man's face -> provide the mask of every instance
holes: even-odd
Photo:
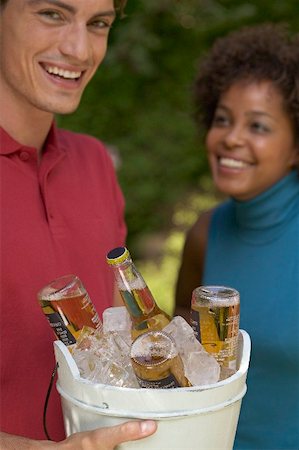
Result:
[[[77,107],[85,87],[92,77],[105,56],[109,31],[115,16],[113,0],[9,0],[1,15],[0,69],[1,77],[1,88],[6,100],[27,111],[30,106],[38,110],[61,114],[73,112]]]

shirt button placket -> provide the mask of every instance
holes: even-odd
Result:
[[[22,161],[28,161],[30,157],[30,154],[26,151],[21,151],[19,156]]]

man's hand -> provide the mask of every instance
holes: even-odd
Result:
[[[130,421],[116,426],[98,429],[93,431],[76,433],[71,436],[61,443],[66,448],[73,448],[77,450],[91,450],[95,449],[100,450],[113,450],[118,445],[124,442],[141,439],[152,434],[156,431],[157,427],[156,423],[153,421]]]
[[[124,442],[136,440],[149,436],[155,432],[157,428],[157,424],[153,421],[130,421],[116,426],[97,429],[92,431],[82,432],[73,434],[63,441],[59,442],[41,441],[36,441],[19,436],[15,436],[4,433],[0,433],[0,446],[1,450],[32,450],[36,449],[43,450],[51,449],[55,450],[114,450],[116,446]]]

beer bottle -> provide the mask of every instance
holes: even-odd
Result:
[[[131,358],[132,366],[136,375],[139,384],[141,388],[161,388],[163,389],[192,386],[184,374],[184,368],[182,360],[178,353],[174,340],[170,335],[162,331],[151,331],[142,334],[136,338],[132,345],[130,354]]]
[[[212,354],[221,366],[221,379],[226,378],[234,373],[237,369],[237,358],[238,340],[240,307],[240,296],[238,291],[230,287],[222,286],[201,286],[193,290],[191,304],[191,325],[197,338],[204,347],[206,351]]]
[[[76,275],[71,274],[60,277],[54,280],[40,290],[37,295],[41,307],[47,319],[57,338],[61,340],[66,346],[70,346],[76,342],[81,332],[84,327],[89,327],[93,329],[102,329],[102,324],[86,290],[81,281]]]
[[[118,288],[132,321],[132,338],[134,339],[141,334],[151,330],[162,330],[170,321],[170,317],[158,307],[151,293],[142,276],[134,265],[129,252],[127,248],[123,247],[118,247],[107,253],[107,262],[112,267]]]

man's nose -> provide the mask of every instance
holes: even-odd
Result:
[[[84,63],[88,62],[91,56],[91,44],[89,36],[88,31],[85,26],[75,25],[68,28],[64,34],[61,41],[60,46],[60,50],[64,55],[69,57],[71,62],[77,62]]]

